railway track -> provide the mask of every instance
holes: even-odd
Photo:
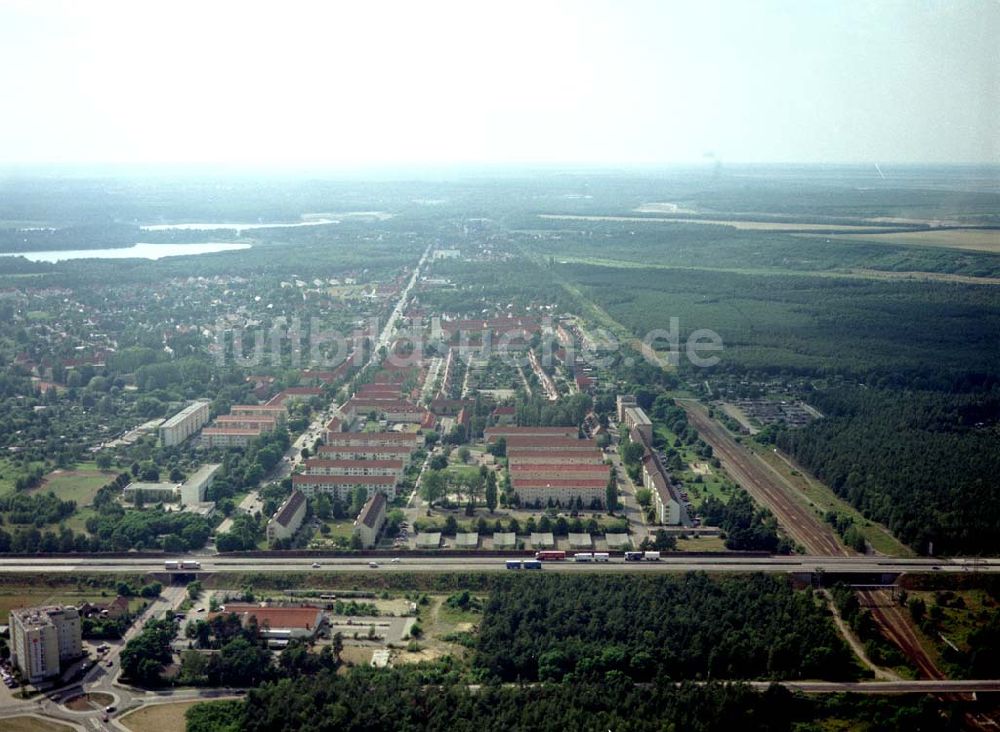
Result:
[[[689,420],[704,441],[709,444],[727,472],[760,504],[767,507],[776,517],[779,523],[791,538],[804,547],[810,554],[828,556],[850,556],[854,554],[840,542],[832,528],[821,520],[815,513],[803,504],[792,486],[784,484],[775,473],[744,447],[735,441],[725,429],[708,416],[701,406],[690,400],[677,399],[677,403],[685,409]]]

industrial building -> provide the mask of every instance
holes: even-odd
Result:
[[[162,446],[169,447],[180,444],[196,433],[209,421],[209,402],[200,400],[192,403],[165,421],[159,428],[159,435]]]
[[[82,642],[80,618],[77,609],[71,606],[52,606],[16,609],[11,611],[9,627],[10,632],[12,661],[21,671],[24,678],[30,683],[36,683],[60,674],[60,663],[82,657]]]
[[[325,616],[320,608],[308,605],[296,606],[280,606],[258,605],[243,603],[227,603],[221,607],[219,612],[210,615],[209,619],[217,616],[234,614],[238,617],[244,627],[253,624],[257,625],[261,637],[267,640],[271,647],[284,647],[290,640],[297,639],[308,640],[314,638],[325,622]]]

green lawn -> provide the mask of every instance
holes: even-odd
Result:
[[[95,509],[88,506],[83,508],[78,508],[75,513],[64,522],[67,527],[77,533],[88,533],[86,527],[86,521],[91,517],[97,515]]]
[[[679,452],[681,459],[686,466],[684,470],[674,473],[675,477],[682,481],[696,511],[707,497],[713,496],[727,503],[732,493],[724,489],[726,485],[723,470],[709,466],[709,473],[700,475],[701,482],[694,482],[699,476],[692,467],[693,463],[708,464],[709,460],[697,454],[690,446],[684,445],[673,447],[676,437],[671,431],[661,424],[657,423],[655,427],[656,432],[666,440],[666,444]]]
[[[353,521],[349,519],[331,519],[324,522],[330,529],[330,533],[324,534],[317,530],[310,541],[310,546],[322,546],[330,544],[337,538],[350,541],[353,531]]]
[[[100,488],[114,479],[115,471],[99,471],[93,463],[80,463],[73,469],[57,469],[47,475],[40,486],[31,491],[44,493],[53,492],[59,498],[63,500],[73,500],[81,507],[91,505],[96,494]]]
[[[717,536],[703,536],[698,538],[693,537],[689,538],[678,539],[677,546],[678,551],[702,552],[713,551],[726,551],[725,540]]]

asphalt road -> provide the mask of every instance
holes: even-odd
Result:
[[[609,563],[583,563],[570,560],[545,562],[545,571],[572,572],[620,572],[637,573],[682,571],[808,573],[814,572],[865,573],[939,572],[943,573],[1000,572],[1000,559],[974,559],[892,558],[873,556],[839,557],[797,555],[762,557],[716,557],[690,556],[681,552],[663,555],[660,561],[626,562],[621,558],[613,558]],[[396,572],[505,571],[504,556],[463,557],[443,555],[439,557],[412,557],[402,553],[397,564],[386,558],[356,557],[199,557],[203,572],[278,572],[351,571]],[[108,573],[164,572],[163,562],[154,559],[10,557],[0,558],[0,573]],[[379,563],[377,568],[368,567],[371,560]],[[318,569],[311,567],[314,562],[321,564]],[[525,558],[512,554],[510,558]]]

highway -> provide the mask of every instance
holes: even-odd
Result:
[[[689,556],[680,552],[664,554],[659,561],[626,562],[618,556],[607,563],[577,562],[570,560],[545,562],[544,571],[569,572],[612,572],[645,573],[686,571],[800,573],[822,572],[856,574],[919,572],[951,573],[1000,572],[1000,558],[976,559],[893,558],[874,556],[839,557],[795,555],[762,557],[716,556]],[[402,552],[397,563],[392,558],[363,556],[337,557],[274,557],[200,556],[201,573],[252,572],[405,572],[506,571],[505,558],[525,558],[525,555],[495,556],[409,556]],[[68,557],[15,557],[8,555],[0,559],[0,573],[163,573],[163,560],[151,558],[106,558],[94,556]],[[368,562],[376,562],[379,567],[370,567]]]

